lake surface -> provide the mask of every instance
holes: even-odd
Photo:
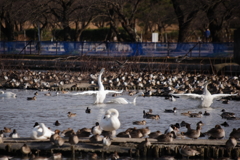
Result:
[[[56,96],[55,92],[51,92],[52,96],[45,96],[44,94],[49,92],[38,92],[37,100],[33,101],[27,100],[27,97],[32,97],[37,90],[27,90],[10,89],[6,90],[17,94],[17,98],[0,98],[0,109],[1,107],[0,118],[1,123],[0,128],[9,127],[13,129],[16,129],[20,136],[21,137],[29,137],[35,122],[44,123],[53,130],[57,129],[62,130],[69,128],[73,128],[75,131],[85,127],[90,128],[95,125],[95,123],[100,121],[106,111],[111,108],[116,108],[119,112],[119,118],[122,126],[117,131],[117,133],[124,131],[130,127],[135,127],[140,128],[148,126],[153,131],[159,130],[163,132],[168,128],[170,124],[180,123],[182,120],[190,123],[192,128],[195,128],[197,122],[201,121],[205,124],[202,128],[202,132],[205,132],[212,128],[217,124],[220,124],[226,121],[231,126],[227,127],[223,127],[226,132],[226,140],[233,128],[239,128],[239,120],[230,120],[222,119],[220,115],[222,109],[236,114],[236,117],[240,117],[240,101],[230,101],[229,104],[224,104],[220,101],[214,101],[211,108],[199,108],[195,106],[199,103],[195,100],[185,99],[179,98],[174,102],[167,100],[163,97],[138,97],[136,104],[103,104],[97,105],[93,104],[94,100],[93,96],[81,95],[70,95],[76,92],[69,92],[69,94],[60,94]],[[211,115],[200,118],[192,118],[180,115],[182,114],[180,113],[189,111],[194,112],[204,111],[207,110]],[[160,120],[145,119],[143,117],[143,110],[148,110],[153,109],[153,114],[160,114]],[[132,124],[133,121],[139,121],[141,120],[146,120],[147,124],[144,126],[137,126]],[[173,109],[173,107],[177,107],[177,113],[164,113],[164,109]],[[128,92],[123,92],[122,98],[123,97],[132,102],[134,97],[128,96]],[[72,118],[68,118],[67,113],[69,112],[77,113],[77,116]],[[105,102],[114,98],[110,93],[106,98]],[[88,106],[91,110],[90,114],[84,113]],[[60,127],[53,124],[57,120],[61,123]],[[186,131],[186,127],[181,127],[180,131]],[[205,140],[207,137],[203,137]]]

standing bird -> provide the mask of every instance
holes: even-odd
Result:
[[[148,147],[152,145],[148,138],[144,138],[146,139],[143,141],[139,144],[138,144],[137,148],[141,149],[145,147]]]
[[[69,138],[69,142],[71,145],[75,145],[78,144],[79,140],[78,136],[77,135],[73,130],[72,133],[70,137]]]
[[[102,131],[101,127],[99,126],[99,122],[97,122],[96,121],[95,126],[94,125],[91,129],[91,134],[96,135],[96,134],[101,135]]]
[[[183,134],[189,138],[194,139],[198,139],[200,137],[201,133],[201,125],[198,125],[196,129],[197,130],[191,129],[190,124],[186,124],[187,132],[183,133]]]
[[[215,127],[204,133],[204,135],[208,135],[209,137],[209,139],[221,139],[225,137],[225,130],[223,128],[222,129],[220,125],[215,125]]]
[[[120,128],[121,124],[118,118],[119,116],[119,112],[115,109],[111,108],[113,109],[110,109],[106,111],[104,116],[100,123],[101,128],[105,131],[111,131],[111,132],[115,131]]]
[[[227,149],[233,149],[237,144],[237,142],[236,138],[232,137],[231,135],[228,140],[227,140],[225,144]]]
[[[29,153],[30,155],[31,151],[31,150],[29,146],[28,146],[25,142],[21,148],[21,151],[23,155],[27,155],[27,157]]]
[[[111,144],[111,139],[107,136],[105,136],[102,141],[103,143],[103,147],[106,148],[107,146],[107,150]]]
[[[19,136],[15,128],[12,133],[9,134],[9,137],[14,138],[19,138]]]

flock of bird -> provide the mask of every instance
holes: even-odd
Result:
[[[129,87],[128,85],[142,87],[146,87],[145,93],[141,92],[142,96],[164,95],[172,101],[176,101],[176,97],[188,96],[189,98],[200,99],[200,107],[210,107],[213,102],[213,99],[226,97],[226,100],[233,96],[238,97],[240,86],[238,77],[217,76],[217,75],[208,76],[203,74],[193,74],[182,72],[171,75],[165,75],[161,73],[151,73],[146,72],[138,73],[121,73],[117,75],[108,76],[102,80],[102,76],[105,70],[103,67],[96,79],[96,75],[90,75],[94,81],[97,79],[98,87],[99,87],[97,91],[87,91],[71,94],[72,96],[81,95],[95,95],[95,104],[104,103],[107,94],[112,94],[115,96],[122,93],[124,91],[107,90],[103,89],[106,82],[110,87],[112,85]],[[138,147],[149,146],[151,145],[150,138],[154,138],[159,142],[173,142],[175,138],[181,138],[186,137],[192,139],[197,139],[202,136],[208,136],[209,139],[222,139],[226,136],[224,130],[221,126],[228,125],[226,124],[216,125],[215,127],[202,134],[201,130],[204,125],[200,120],[196,125],[196,129],[192,128],[190,124],[186,122],[178,123],[169,126],[164,133],[157,131],[152,132],[148,127],[142,128],[132,127],[134,128],[128,128],[126,131],[117,133],[117,131],[121,126],[119,118],[119,111],[113,108],[106,111],[100,122],[96,122],[96,125],[91,128],[84,128],[80,129],[76,132],[70,128],[63,131],[57,130],[53,131],[47,127],[44,123],[36,123],[32,129],[31,138],[34,139],[49,139],[52,144],[59,147],[63,146],[66,142],[65,138],[68,137],[68,142],[72,145],[78,145],[80,137],[89,137],[90,142],[101,142],[104,148],[108,148],[111,144],[111,140],[115,137],[136,138],[146,138],[143,142],[138,145]],[[46,79],[54,79],[59,81],[57,74],[54,76],[49,72],[42,74],[41,72],[27,71],[28,75],[28,82],[25,73],[20,76],[16,73],[12,72],[10,75],[15,75],[15,82],[7,72],[3,73],[2,74],[7,81],[4,86],[11,84],[12,85],[19,81],[27,84],[23,86],[28,86],[31,84],[40,84],[44,86],[50,82],[43,81],[43,77],[47,75],[50,76]],[[237,146],[237,141],[240,137],[240,128],[234,130],[230,133],[229,138],[226,142],[226,147],[228,150]],[[180,155],[188,157],[197,155],[201,153],[187,146],[182,146],[179,151]],[[3,137],[9,132],[8,136],[14,138],[19,138],[15,128],[11,133],[11,129],[6,127],[0,131],[0,137]],[[151,109],[148,111],[143,110],[143,118],[158,120],[161,117],[157,114],[153,114]],[[227,119],[239,119],[233,113],[222,110],[221,117]],[[209,116],[207,112],[192,113],[190,112],[180,114],[191,117],[201,117],[202,115]],[[73,78],[66,73],[63,77],[67,78],[70,83],[75,83],[74,80],[82,80],[83,75]],[[115,103],[126,104],[131,103],[121,97],[113,99],[110,103]],[[13,97],[18,96],[14,93],[1,91],[0,96]],[[134,121],[132,125],[146,125],[146,120]],[[168,109],[163,112],[173,114],[175,114],[178,108],[174,107],[173,109]],[[129,95],[136,95],[132,103],[136,102],[136,97],[140,95],[129,90]],[[67,116],[70,118],[75,117],[76,113],[67,112]],[[22,151],[25,155],[31,153],[23,152],[26,150],[27,144],[23,144]],[[37,93],[32,97],[27,98],[27,100],[36,100]],[[179,131],[181,127],[186,127],[187,131],[183,133]],[[91,108],[86,108],[86,113],[91,113]],[[54,125],[62,125],[57,120]],[[29,80],[34,82],[29,84]],[[29,79],[34,77],[36,78],[31,80]],[[63,79],[61,82],[66,83]],[[209,85],[211,89],[207,89]],[[4,140],[0,138],[0,142]]]

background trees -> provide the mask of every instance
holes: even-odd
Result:
[[[82,41],[81,36],[83,32],[90,28],[102,29],[107,27],[108,31],[104,36],[97,38],[101,41],[128,41],[132,42],[145,41],[151,41],[151,32],[158,32],[160,35],[160,41],[164,42],[171,40],[171,36],[167,39],[166,33],[169,26],[177,26],[178,36],[174,38],[179,42],[189,42],[196,41],[200,39],[204,40],[204,33],[207,28],[210,28],[212,42],[224,42],[231,41],[233,29],[240,26],[239,20],[240,16],[239,12],[240,0],[184,0],[186,1],[178,0],[100,0],[37,0],[31,1],[27,0],[0,0],[0,39],[9,41],[16,40],[18,34],[22,34],[25,29],[35,28],[37,33],[37,28],[49,33],[44,40],[49,40],[53,37],[54,40],[75,41]]]

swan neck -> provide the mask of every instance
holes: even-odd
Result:
[[[99,91],[105,90],[104,89],[104,87],[102,83],[101,79],[103,72],[104,71],[101,71],[98,77],[98,81]]]
[[[207,88],[208,86],[208,82],[206,85],[205,83],[204,90],[203,94],[205,95],[208,94],[210,94],[210,93]]]

